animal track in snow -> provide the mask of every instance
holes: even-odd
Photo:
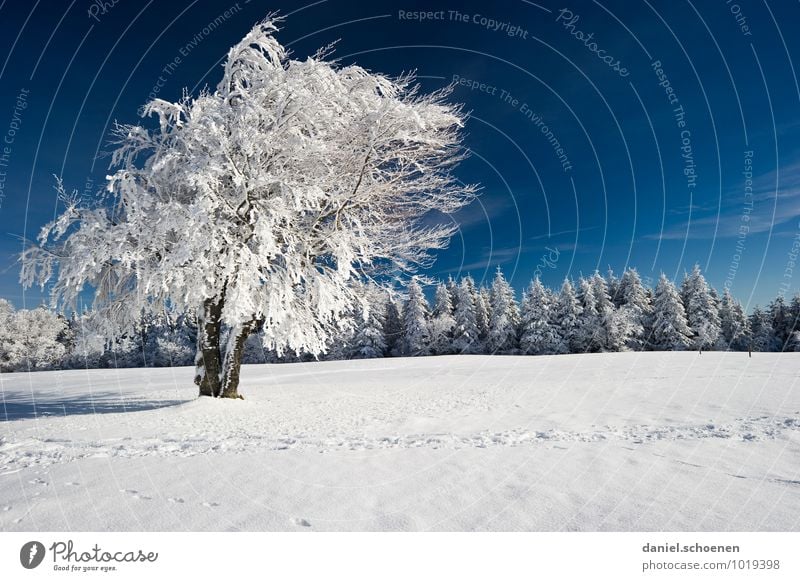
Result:
[[[201,433],[177,443],[173,435],[161,438],[153,437],[135,441],[124,447],[103,440],[86,442],[78,441],[55,444],[52,440],[47,447],[39,447],[39,440],[29,439],[23,444],[0,455],[0,463],[5,474],[12,468],[17,469],[46,466],[84,458],[96,457],[98,453],[104,456],[135,458],[151,456],[164,457],[187,457],[210,454],[243,453],[258,451],[282,451],[294,449],[314,449],[321,452],[403,448],[453,449],[526,446],[572,442],[586,443],[616,441],[639,445],[660,441],[680,441],[717,438],[743,442],[753,442],[774,439],[788,432],[800,432],[800,420],[795,418],[772,418],[763,416],[755,418],[740,418],[725,424],[702,423],[694,425],[655,425],[604,426],[587,431],[545,430],[518,428],[498,432],[486,430],[471,434],[433,433],[375,436],[338,434],[318,435],[303,433],[293,436],[285,434],[272,435],[241,430],[225,434]],[[28,482],[47,486],[47,481],[37,478]],[[132,491],[132,495],[147,500],[151,498]]]

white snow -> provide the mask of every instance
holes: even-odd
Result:
[[[241,390],[246,401],[196,399],[192,368],[104,370],[0,374],[0,530],[719,530],[800,530],[800,354],[663,352],[549,356],[457,356],[244,366]]]

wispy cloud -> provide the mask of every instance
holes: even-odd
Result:
[[[800,160],[790,165],[761,174],[753,179],[753,199],[745,199],[743,183],[728,189],[723,196],[723,203],[717,215],[717,204],[710,208],[706,205],[692,206],[692,218],[673,225],[661,233],[650,234],[645,238],[670,240],[718,238],[734,237],[739,235],[740,229],[744,226],[748,234],[755,234],[769,231],[779,225],[800,217]]]

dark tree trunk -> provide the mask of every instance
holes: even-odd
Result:
[[[198,319],[197,348],[195,361],[196,367],[195,382],[199,387],[199,396],[219,397],[221,392],[221,364],[220,345],[221,323],[220,319],[224,301],[215,297],[204,302],[203,312]]]
[[[239,383],[242,359],[245,343],[247,339],[256,327],[256,321],[252,321],[239,327],[232,329],[224,359],[224,372],[223,376],[221,397],[226,398],[239,399],[243,399],[238,392],[238,387]]]

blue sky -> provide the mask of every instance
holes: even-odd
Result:
[[[287,17],[278,38],[300,59],[337,39],[335,57],[390,75],[416,69],[426,91],[457,81],[453,97],[473,113],[465,131],[471,158],[459,169],[462,180],[483,185],[480,200],[453,217],[460,227],[449,249],[440,253],[430,274],[442,277],[470,273],[478,280],[490,279],[499,264],[519,291],[538,270],[546,284],[557,286],[564,277],[635,266],[645,278],[656,279],[662,271],[675,278],[698,262],[716,287],[728,286],[748,306],[800,290],[800,266],[792,266],[800,243],[800,90],[794,63],[800,64],[800,41],[787,24],[800,20],[798,2],[595,1],[551,2],[349,2],[342,0],[302,2],[200,0],[13,2],[0,0],[0,237],[0,296],[30,308],[44,298],[37,289],[23,291],[18,282],[20,238],[31,238],[59,211],[52,175],[62,175],[66,185],[90,196],[101,188],[108,169],[109,130],[115,120],[132,123],[149,94],[176,101],[185,87],[192,93],[217,83],[225,51],[272,9]]]

